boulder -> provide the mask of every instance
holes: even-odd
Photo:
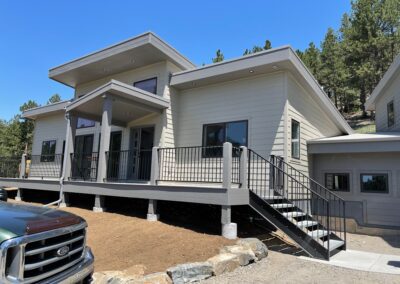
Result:
[[[239,259],[239,263],[241,266],[245,266],[251,263],[256,261],[257,259],[254,253],[251,249],[238,245],[233,245],[231,246],[227,246],[223,247],[220,251],[220,253],[229,253],[237,255]]]
[[[213,272],[213,268],[210,262],[196,262],[194,263],[190,263],[178,265],[167,269],[167,273],[172,280],[174,284],[180,284],[198,281],[201,280],[206,279],[212,276]]]
[[[136,284],[172,284],[172,281],[170,277],[164,272],[158,272],[160,273],[155,273],[147,275],[134,281],[133,283]]]
[[[268,249],[266,245],[263,242],[256,238],[244,238],[246,239],[242,239],[238,240],[237,245],[239,245],[245,248],[251,249],[257,258],[257,260],[260,260],[268,256]]]
[[[207,260],[207,262],[210,262],[213,268],[213,274],[216,276],[229,272],[233,271],[240,266],[239,260],[239,256],[235,254],[229,253],[222,253],[220,254],[215,256]]]

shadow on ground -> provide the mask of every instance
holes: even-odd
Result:
[[[201,233],[213,235],[221,235],[221,211],[220,206],[166,201],[158,201],[158,212],[160,215],[160,221],[170,225],[181,227]],[[261,240],[267,245],[270,250],[293,255],[306,255],[302,250],[294,245],[279,234],[274,227],[274,226],[262,218],[248,206],[234,206],[232,209],[232,222],[238,223],[238,236],[242,238],[251,237],[255,237]],[[148,204],[148,200],[116,197],[105,197],[105,207],[107,212],[119,214],[139,218],[146,218]],[[23,200],[27,202],[46,204],[57,200],[59,196],[57,192],[53,192],[33,190],[23,190]],[[83,194],[69,194],[69,206],[92,210],[94,203],[94,196]],[[16,191],[11,191],[8,197],[15,199]]]

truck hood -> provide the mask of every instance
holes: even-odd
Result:
[[[13,237],[37,233],[78,224],[85,221],[83,219],[70,213],[54,209],[36,206],[22,205],[4,202],[0,201],[0,243],[5,240]]]

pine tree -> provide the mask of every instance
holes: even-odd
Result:
[[[61,101],[62,100],[59,94],[55,93],[57,94],[52,95],[47,102],[47,105],[56,103]]]
[[[224,60],[224,56],[220,49],[219,48],[216,52],[216,57],[214,58],[212,58],[212,62],[214,63],[221,62]]]

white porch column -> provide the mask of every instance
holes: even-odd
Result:
[[[221,208],[221,216],[222,232],[222,236],[228,239],[236,239],[237,237],[237,224],[231,222],[231,206],[222,205]]]
[[[109,151],[110,143],[111,128],[112,116],[112,97],[106,94],[104,95],[102,119],[101,132],[100,146],[98,156],[98,161],[97,182],[103,183],[107,176],[106,152]]]
[[[71,171],[72,165],[71,156],[74,152],[74,144],[76,132],[77,121],[77,117],[72,115],[69,113],[66,114],[67,122],[66,138],[64,157],[63,168],[64,176],[64,180],[66,180],[70,179],[71,175]]]

